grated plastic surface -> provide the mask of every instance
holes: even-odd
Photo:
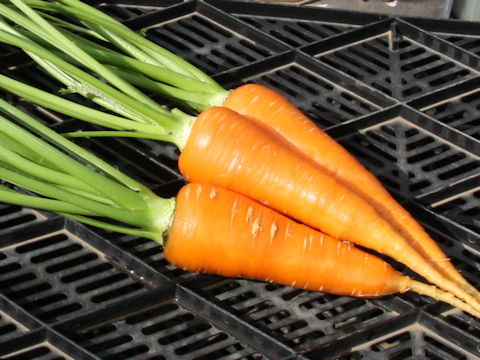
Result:
[[[252,81],[265,84],[283,93],[365,164],[425,227],[471,282],[480,287],[480,28],[478,23],[382,16],[308,7],[248,2],[119,0],[98,5],[134,29],[149,28],[148,37],[173,51],[215,77],[226,88]],[[480,321],[449,306],[411,293],[373,300],[307,292],[273,284],[186,273],[165,262],[161,246],[149,240],[89,228],[53,214],[0,204],[0,359],[345,359],[480,359]],[[79,140],[83,145],[164,196],[174,195],[184,183],[175,164],[179,153],[171,146],[146,140]],[[38,69],[14,49],[0,45],[1,71],[54,93],[60,84],[40,74]],[[10,97],[13,102],[57,130],[73,130],[87,125]]]

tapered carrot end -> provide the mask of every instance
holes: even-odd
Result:
[[[425,295],[430,297],[434,299],[451,305],[463,311],[468,313],[473,316],[480,319],[480,312],[475,309],[471,305],[466,303],[448,292],[444,291],[433,285],[425,284],[415,280],[411,279],[407,284],[409,290],[417,293],[421,295]]]
[[[474,297],[475,297],[476,300],[480,302],[480,291],[477,290],[474,286],[469,283],[463,278],[459,279],[458,278],[457,282],[465,291]]]
[[[466,304],[469,304],[475,311],[480,312],[480,301],[472,292],[472,288],[471,284],[467,290],[465,284],[466,280],[461,283],[446,276],[441,272],[437,270],[434,266],[412,247],[408,243],[404,243],[404,247],[399,251],[395,247],[396,244],[394,242],[393,247],[388,255],[407,266],[425,279],[425,280],[441,289],[449,293],[454,297]],[[416,286],[409,283],[409,287]],[[398,240],[397,244],[401,242]],[[398,256],[399,253],[401,257]]]

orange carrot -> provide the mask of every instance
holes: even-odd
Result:
[[[240,194],[221,188],[206,184],[188,184],[181,189],[177,196],[177,205],[164,250],[164,254],[169,262],[187,271],[208,273],[231,277],[239,277],[282,284],[308,290],[327,292],[333,294],[360,297],[379,297],[398,292],[402,293],[411,290],[451,304],[478,317],[479,313],[449,293],[443,292],[431,285],[420,283],[397,272],[386,262],[378,257],[367,253],[346,242],[340,241],[304,225],[298,223]]]
[[[271,89],[257,84],[248,84],[235,89],[224,102],[224,106],[232,109],[272,129],[287,140],[307,157],[314,161],[325,171],[330,174],[368,202],[398,231],[407,239],[410,244],[448,278],[461,284],[466,290],[476,294],[480,298],[479,293],[469,284],[448,259],[448,257],[409,212],[399,204],[383,186],[378,179],[361,164],[343,147],[323,131],[285,97]]]
[[[179,159],[179,168],[186,179],[192,182],[209,183],[239,192],[297,220],[320,230],[336,238],[351,242],[390,256],[409,267],[429,281],[450,292],[479,310],[480,304],[469,294],[455,283],[443,276],[410,245],[370,204],[327,173],[323,171],[310,160],[293,150],[283,141],[263,128],[232,110],[221,107],[212,107],[199,115],[193,126],[189,137]]]

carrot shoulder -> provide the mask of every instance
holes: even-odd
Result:
[[[456,284],[446,278],[441,274],[413,248],[408,243],[388,222],[384,220],[370,204],[302,155],[288,147],[282,140],[230,109],[220,107],[209,109],[201,113],[193,126],[188,140],[179,158],[179,166],[182,173],[190,182],[208,183],[234,190],[334,237],[355,243],[387,255],[406,265],[429,281],[463,299],[480,310],[480,304]]]
[[[287,140],[307,157],[313,160],[324,170],[346,185],[351,190],[366,200],[398,231],[428,260],[441,272],[450,279],[463,285],[467,289],[476,292],[452,264],[446,255],[410,213],[399,204],[383,186],[377,178],[362,165],[344,148],[315,124],[286,98],[269,88],[256,84],[248,84],[235,89],[225,101],[223,105],[272,129]]]
[[[297,223],[273,210],[237,193],[211,185],[194,183],[184,186],[177,196],[177,203],[175,214],[164,250],[167,261],[187,271],[208,273],[230,277],[239,277],[277,283],[313,291],[321,291],[333,294],[360,297],[378,297],[398,292],[402,293],[411,289],[449,303],[476,316],[480,315],[464,303],[432,286],[419,283],[399,273],[383,260],[359,249],[348,243],[340,241],[304,225]]]

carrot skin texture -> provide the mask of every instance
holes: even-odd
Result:
[[[383,219],[370,204],[347,188],[300,153],[294,151],[276,136],[232,110],[221,107],[213,107],[199,114],[192,128],[190,136],[179,158],[179,168],[189,182],[208,183],[236,191],[336,238],[351,242],[390,256],[406,265],[429,281],[472,304],[476,309],[480,309],[480,304],[457,285],[447,280],[407,243],[404,238]]]
[[[472,288],[448,259],[446,255],[437,244],[422,227],[391,195],[383,186],[378,179],[361,164],[344,148],[315,124],[286,98],[273,90],[257,84],[248,84],[235,89],[224,102],[223,106],[230,108],[275,131],[323,169],[342,182],[352,190],[372,204],[379,213],[417,249],[425,258],[430,260],[438,270],[451,279]]]
[[[207,184],[195,184],[184,185],[177,196],[177,206],[174,218],[164,251],[166,258],[169,262],[188,271],[268,281],[313,291],[324,291],[332,294],[362,297],[378,297],[393,293],[407,291],[408,280],[380,258],[366,253],[348,243],[337,240],[302,224],[297,223],[273,210],[237,193]]]

